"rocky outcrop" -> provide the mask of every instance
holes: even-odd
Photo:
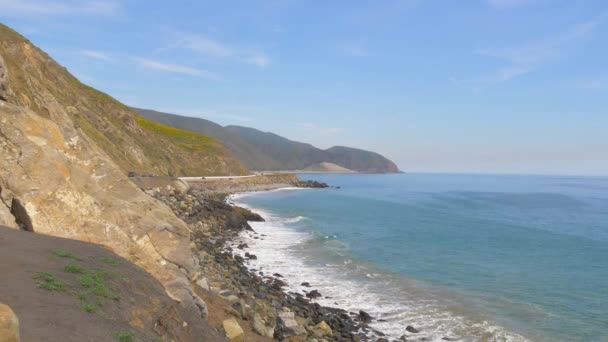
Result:
[[[0,185],[3,197],[0,206],[0,223],[34,232],[101,244],[148,271],[164,285],[169,295],[186,307],[198,310],[200,315],[205,315],[205,306],[191,289],[186,289],[197,268],[197,260],[191,252],[189,227],[174,215],[170,209],[143,193],[127,176],[130,167],[162,173],[195,172],[208,169],[203,165],[227,167],[216,172],[230,172],[231,162],[217,142],[203,136],[196,136],[197,141],[217,150],[218,154],[196,151],[165,139],[154,131],[138,124],[136,114],[112,98],[82,84],[48,56],[17,33],[0,24],[0,157]]]
[[[9,89],[8,86],[8,71],[3,59],[1,55],[0,58],[0,100],[6,101],[8,98]]]
[[[128,179],[122,170],[92,141],[76,129],[67,114],[58,107],[54,109],[55,120],[44,118],[29,110],[0,100],[0,182],[3,192],[10,191],[13,197],[10,209],[17,222],[24,229],[40,233],[98,243],[108,246],[115,252],[147,270],[164,284],[181,278],[186,284],[196,268],[196,260],[190,251],[190,229],[166,207],[146,195],[132,183]],[[181,291],[172,292],[168,289],[173,298],[197,307],[194,297]],[[7,217],[4,208],[2,217]]]
[[[20,342],[19,321],[17,317],[13,311],[10,307],[4,304],[0,303],[0,342]]]

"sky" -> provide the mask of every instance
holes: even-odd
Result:
[[[601,0],[385,0],[158,1],[104,0],[0,0],[0,21],[22,33],[85,83],[101,90],[129,105],[209,119],[224,125],[249,126],[324,148],[343,145],[376,151],[394,160],[405,172],[458,172],[608,175],[608,2]]]

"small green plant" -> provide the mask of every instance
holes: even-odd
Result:
[[[62,291],[65,286],[64,282],[56,278],[53,274],[46,272],[36,272],[33,277],[38,288],[42,288],[46,289],[50,291]]]
[[[83,310],[87,312],[88,313],[93,313],[97,310],[98,306],[96,303],[84,302],[83,302],[82,306]]]
[[[104,262],[110,265],[115,267],[119,265],[120,265],[120,261],[116,259],[110,257],[104,256],[100,259]]]
[[[114,337],[120,342],[133,342],[135,337],[135,334],[129,331],[123,330],[119,331],[114,333]]]
[[[49,251],[52,254],[59,257],[67,258],[75,260],[80,260],[80,259],[68,251],[61,249],[53,249]]]
[[[106,277],[110,276],[108,271],[103,269],[99,270],[90,270],[86,272],[78,279],[80,284],[83,288],[88,289],[87,294],[95,295],[95,296],[112,299],[113,300],[119,300],[120,298],[106,282]]]
[[[85,272],[85,269],[79,265],[75,264],[69,264],[64,267],[64,271],[69,273],[80,274],[81,274]]]

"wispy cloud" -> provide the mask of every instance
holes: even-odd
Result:
[[[75,14],[88,15],[113,15],[118,13],[120,9],[120,5],[117,1],[109,0],[82,0],[78,1],[74,0],[66,0],[62,1],[58,0],[0,0],[0,9],[4,15],[71,15]]]
[[[304,122],[300,122],[295,124],[297,125],[297,126],[303,129],[320,133],[323,135],[333,135],[341,132],[345,129],[341,128],[333,127],[323,127],[318,125],[314,123]]]
[[[106,61],[111,61],[112,59],[109,54],[102,52],[91,50],[84,50],[80,52],[82,53],[81,54],[87,57],[94,59]]]
[[[206,36],[187,34],[181,37],[173,47],[187,49],[208,57],[236,61],[242,63],[255,65],[262,68],[267,67],[271,64],[271,60],[266,53],[257,49],[253,49],[243,48],[224,43]]]
[[[603,15],[595,19],[576,25],[566,32],[537,41],[518,46],[504,47],[494,47],[477,49],[475,53],[479,55],[489,57],[500,60],[506,63],[503,67],[499,68],[491,78],[495,81],[507,81],[532,72],[549,62],[565,55],[573,50],[577,45],[582,40],[592,33],[603,19]]]
[[[187,35],[178,41],[177,46],[183,48],[189,49],[208,56],[219,58],[226,58],[234,56],[234,52],[232,49],[220,42],[203,36]]]
[[[338,46],[338,49],[344,54],[349,56],[358,57],[368,57],[374,55],[368,48],[366,43],[359,41],[361,42],[354,42],[344,43]]]
[[[204,78],[211,79],[220,79],[219,75],[209,71],[175,64],[165,63],[153,60],[142,58],[133,58],[133,61],[143,68],[174,73],[182,74]]]
[[[535,2],[535,0],[487,0],[487,3],[491,6],[495,8],[501,9],[519,7],[529,5]]]

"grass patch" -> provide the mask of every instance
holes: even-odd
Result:
[[[86,272],[82,275],[78,279],[81,286],[86,289],[86,293],[89,295],[115,300],[119,300],[121,298],[114,291],[114,290],[110,285],[106,283],[107,278],[111,277],[109,272],[105,270],[101,269],[102,270],[90,270]]]
[[[99,306],[95,303],[87,302],[86,301],[82,303],[82,308],[85,312],[90,313],[94,313],[97,311],[98,307]]]
[[[100,259],[107,264],[111,265],[111,266],[115,267],[119,265],[120,265],[120,261],[114,258],[109,257],[105,256],[104,256]]]
[[[49,251],[52,254],[59,257],[67,258],[75,260],[82,260],[68,251],[61,249],[53,249]]]
[[[192,132],[160,124],[146,119],[140,116],[136,116],[135,119],[139,126],[160,136],[170,141],[180,147],[188,151],[202,151],[215,148],[218,144],[217,141],[212,138]]]
[[[134,333],[129,331],[123,330],[124,331],[119,331],[114,333],[114,337],[120,342],[133,342],[135,339],[135,335]]]
[[[36,272],[33,277],[38,288],[42,288],[51,291],[62,291],[65,287],[65,283],[57,278],[52,274],[47,272]]]
[[[79,265],[75,264],[69,264],[64,267],[64,271],[68,273],[81,274],[85,272],[85,269]]]

